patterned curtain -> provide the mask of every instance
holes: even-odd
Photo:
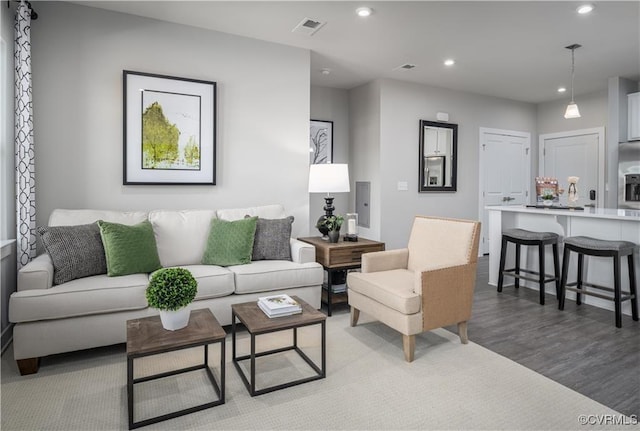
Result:
[[[15,63],[15,122],[16,186],[17,234],[17,263],[18,269],[25,265],[36,255],[36,239],[35,234],[36,224],[35,197],[35,175],[32,102],[31,63],[30,29],[31,25],[31,9],[23,0],[17,8],[15,23],[15,45],[14,49]]]

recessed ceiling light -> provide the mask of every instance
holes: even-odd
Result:
[[[558,93],[562,93],[566,92],[566,88],[564,87],[559,87],[557,90]]]
[[[594,7],[594,5],[592,4],[584,4],[580,6],[575,10],[580,14],[587,14],[593,11]]]
[[[451,59],[447,59],[444,61],[444,65],[447,66],[453,66],[455,64],[455,60]]]
[[[368,7],[361,7],[355,10],[358,16],[362,17],[366,17],[370,16],[373,12],[373,9],[372,9]]]

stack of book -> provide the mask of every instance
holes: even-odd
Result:
[[[289,296],[285,294],[279,294],[281,295],[276,295],[259,298],[258,303],[259,308],[270,318],[289,316],[295,314],[300,314],[302,311],[301,305]]]

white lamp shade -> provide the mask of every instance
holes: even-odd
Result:
[[[565,119],[578,118],[582,117],[581,116],[578,107],[576,103],[572,101],[573,102],[569,103],[566,109],[564,116]]]
[[[309,187],[308,191],[311,193],[327,193],[350,192],[350,185],[347,164],[310,164],[309,179]]]

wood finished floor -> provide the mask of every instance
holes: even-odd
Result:
[[[502,293],[497,293],[496,288],[488,284],[489,262],[488,255],[479,259],[472,318],[468,328],[469,340],[510,359],[586,396],[624,414],[640,416],[640,322],[634,322],[630,316],[623,315],[622,328],[615,328],[613,312],[587,305],[576,306],[575,302],[567,300],[564,311],[558,310],[555,296],[547,295],[544,306],[539,305],[539,293],[533,289],[505,287]],[[347,312],[347,307],[337,305],[334,310],[338,313]],[[449,327],[450,331],[457,333],[456,327]]]
[[[577,307],[574,301],[567,300],[564,311],[558,310],[555,296],[547,294],[544,306],[539,305],[539,293],[533,289],[505,287],[502,293],[497,293],[496,288],[488,284],[489,263],[488,256],[483,256],[479,261],[472,319],[469,324],[469,339],[478,344],[510,359],[584,395],[624,414],[640,416],[640,322],[634,322],[630,316],[623,315],[622,328],[615,328],[613,312],[584,304]]]

